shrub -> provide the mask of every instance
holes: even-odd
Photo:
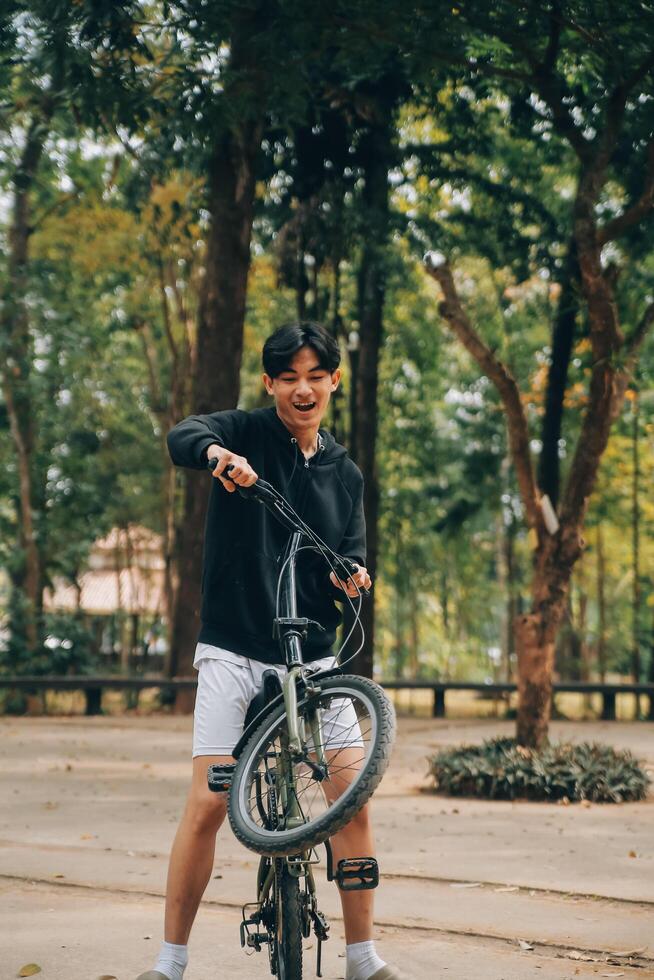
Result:
[[[430,759],[430,774],[434,780],[431,790],[455,796],[471,796],[494,799],[558,800],[604,802],[621,802],[645,799],[650,781],[649,777],[630,753],[594,743],[548,745],[539,750],[523,748],[510,738],[495,738],[478,745],[466,746],[443,750]]]

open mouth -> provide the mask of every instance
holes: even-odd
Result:
[[[293,407],[297,410],[304,413],[310,412],[311,410],[315,408],[316,404],[315,402],[309,402],[305,403],[293,403]]]

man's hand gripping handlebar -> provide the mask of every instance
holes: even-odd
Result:
[[[230,493],[237,490],[241,496],[254,499],[265,504],[285,526],[292,530],[300,530],[293,520],[293,512],[284,499],[272,485],[258,477],[245,458],[229,453],[226,463],[217,474],[215,470],[223,462],[224,457],[208,457],[207,467],[221,482]],[[330,576],[333,585],[352,597],[362,594],[368,597],[372,582],[367,570],[349,558],[333,555],[334,562],[339,572],[343,570],[343,578],[331,571]],[[285,512],[284,503],[290,512]],[[244,482],[236,483],[237,478]]]

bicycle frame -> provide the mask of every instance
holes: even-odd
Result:
[[[296,557],[301,545],[303,534],[295,529],[289,540],[282,567],[280,586],[280,615],[275,619],[274,626],[287,667],[287,673],[283,681],[282,690],[288,728],[288,744],[282,746],[281,760],[282,768],[280,793],[287,817],[287,826],[302,825],[304,818],[296,798],[292,766],[288,766],[289,756],[302,755],[320,778],[327,772],[327,764],[324,752],[321,723],[318,711],[312,712],[310,724],[316,761],[310,759],[303,750],[306,733],[299,730],[298,702],[297,684],[299,679],[305,683],[302,641],[306,636],[309,621],[297,617],[296,574]]]

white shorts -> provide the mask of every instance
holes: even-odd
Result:
[[[286,666],[266,664],[217,647],[202,643],[197,646],[194,665],[198,671],[198,684],[194,711],[193,756],[231,755],[234,747],[243,733],[244,720],[250,703],[261,688],[264,670],[275,669],[281,681],[287,672]],[[347,746],[364,744],[356,739],[358,728],[356,713],[352,705],[334,702],[333,709],[323,717],[325,744],[336,747],[338,743],[338,733],[341,733],[340,746],[344,745],[342,732],[346,732]],[[310,663],[322,671],[337,666],[336,659],[332,655]]]

